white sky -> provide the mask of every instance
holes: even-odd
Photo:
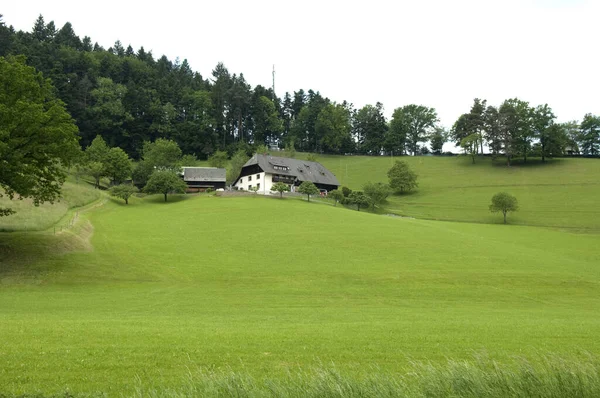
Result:
[[[412,103],[435,107],[444,126],[450,127],[461,113],[468,112],[474,97],[487,99],[489,104],[499,105],[504,99],[517,97],[533,104],[549,103],[560,121],[580,120],[586,112],[600,114],[600,77],[598,43],[598,18],[600,14],[600,0],[426,0],[414,1],[372,0],[354,1],[320,0],[285,1],[256,0],[153,2],[107,0],[98,2],[30,0],[25,3],[13,0],[5,2],[0,9],[6,24],[21,30],[30,31],[38,15],[42,14],[47,22],[53,20],[59,29],[68,20],[81,38],[86,35],[108,49],[117,39],[137,50],[142,45],[158,59],[163,53],[171,59],[187,59],[193,69],[208,77],[217,62],[222,61],[232,74],[243,72],[249,84],[271,86],[272,64],[276,69],[276,91],[279,97],[302,88],[317,90],[334,101],[348,100],[357,107],[381,101],[389,118],[395,108]]]

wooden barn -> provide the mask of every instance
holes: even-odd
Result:
[[[210,188],[214,190],[220,189],[224,189],[226,185],[226,168],[198,167],[183,167],[182,177],[188,186],[187,191],[190,192],[202,192]]]

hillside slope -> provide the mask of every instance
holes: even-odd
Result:
[[[167,386],[180,385],[190,369],[235,369],[254,375],[284,376],[288,370],[334,363],[340,369],[362,375],[376,367],[388,371],[399,371],[413,359],[439,361],[472,357],[473,352],[483,352],[500,361],[519,355],[530,359],[549,352],[573,356],[580,352],[600,353],[600,320],[595,316],[600,305],[598,236],[527,227],[426,221],[381,216],[302,201],[260,197],[226,198],[199,196],[162,204],[160,196],[134,200],[127,206],[115,201],[92,213],[94,251],[55,254],[38,252],[29,267],[16,267],[0,258],[0,369],[0,384],[6,392],[84,392],[131,393],[133,380]]]
[[[389,198],[386,208],[391,212],[423,219],[445,220],[484,223],[502,223],[502,217],[490,213],[488,209],[492,195],[501,191],[509,192],[519,199],[520,211],[510,215],[509,220],[514,224],[571,228],[586,230],[600,230],[600,208],[597,204],[597,199],[600,195],[600,160],[575,158],[565,159],[555,159],[543,164],[536,159],[530,160],[530,164],[517,164],[507,168],[502,158],[495,161],[488,157],[477,159],[476,164],[471,164],[471,159],[464,157],[437,157],[431,156],[409,157],[323,156],[317,159],[336,174],[342,185],[361,190],[365,182],[387,182],[387,172],[395,160],[406,161],[418,175],[419,188],[414,193],[402,196],[396,195]]]

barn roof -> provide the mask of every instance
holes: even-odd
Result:
[[[266,173],[295,176],[299,181],[310,181],[314,183],[339,186],[340,185],[334,174],[318,162],[273,156],[261,154],[255,154],[243,167],[257,165]]]
[[[222,168],[200,167],[183,167],[183,177],[184,181],[200,181],[223,182],[226,180],[226,169]]]

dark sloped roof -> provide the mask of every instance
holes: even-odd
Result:
[[[222,168],[198,167],[183,167],[183,175],[184,181],[201,181],[224,182],[226,179],[226,169]]]
[[[258,165],[265,173],[296,176],[301,181],[310,181],[314,183],[339,186],[340,185],[335,175],[318,162],[288,158],[277,157],[268,155],[259,154],[255,154],[243,167],[254,165]],[[282,170],[281,167],[287,167],[287,170]]]

